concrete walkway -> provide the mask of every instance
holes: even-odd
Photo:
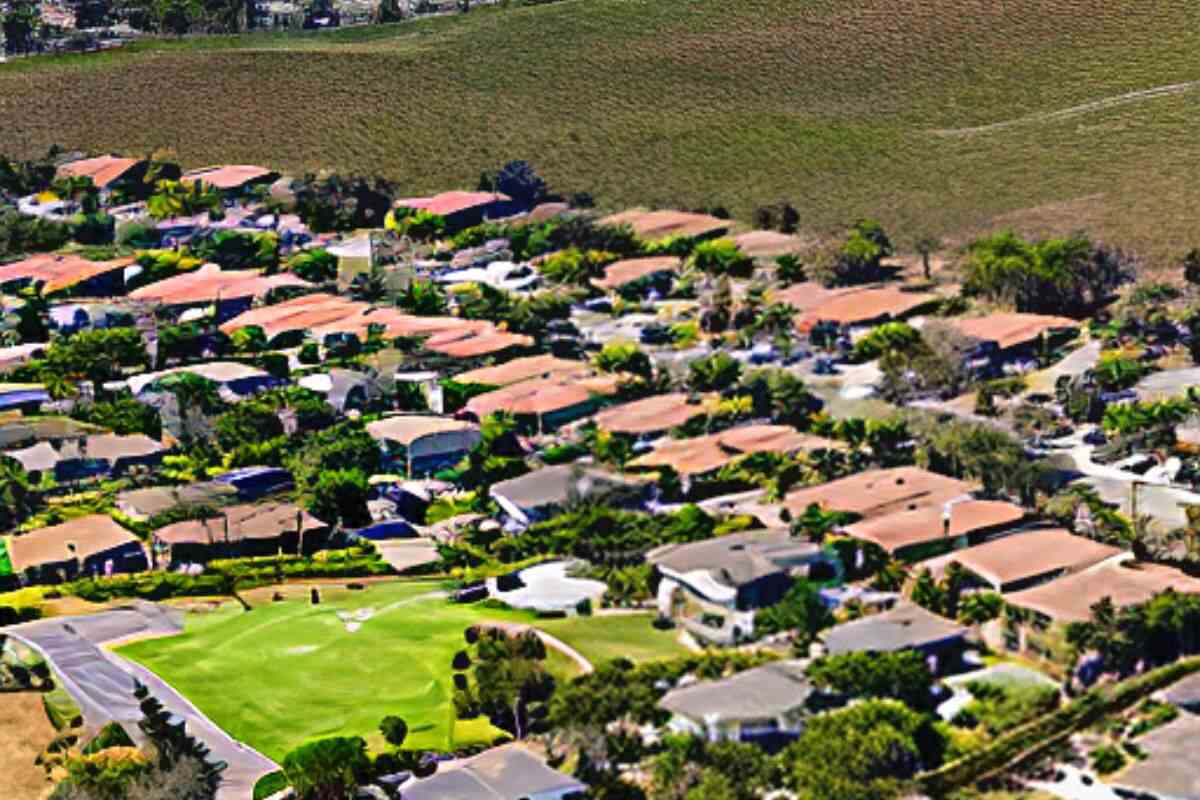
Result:
[[[243,800],[252,796],[255,783],[262,776],[279,769],[273,761],[229,736],[164,681],[144,668],[102,648],[132,639],[175,634],[182,630],[180,618],[168,610],[147,602],[87,616],[54,618],[7,628],[3,633],[40,652],[80,708],[87,728],[94,731],[115,720],[137,742],[145,739],[137,724],[143,716],[134,695],[135,680],[144,684],[169,712],[184,720],[189,733],[210,748],[212,760],[227,763],[217,795],[219,800]]]

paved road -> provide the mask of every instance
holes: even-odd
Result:
[[[146,685],[154,696],[172,713],[184,720],[188,731],[210,748],[213,760],[228,763],[218,795],[218,800],[243,800],[252,796],[254,785],[261,776],[279,769],[276,764],[251,748],[232,739],[167,684],[149,671],[104,649],[104,645],[149,635],[167,635],[181,631],[180,617],[154,604],[140,603],[130,607],[86,616],[49,619],[8,628],[4,632],[42,654],[81,709],[87,727],[95,731],[112,721],[119,722],[135,741],[145,740],[137,724],[142,715],[133,694],[136,679]]]

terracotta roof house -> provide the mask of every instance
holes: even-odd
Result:
[[[492,414],[503,411],[525,419],[526,426],[539,433],[547,432],[594,413],[606,397],[616,393],[618,379],[613,376],[600,376],[595,378],[570,380],[560,377],[528,380],[473,397],[460,413],[480,421]]]
[[[327,546],[330,526],[292,503],[271,502],[258,505],[234,505],[220,511],[218,516],[179,522],[154,531],[154,540],[170,548],[171,564],[202,563],[218,558],[272,555],[278,552],[311,554]]]
[[[595,414],[594,421],[599,429],[615,433],[642,436],[664,432],[684,424],[696,417],[707,413],[708,402],[717,400],[717,395],[694,396],[684,393],[671,393],[652,396],[611,407]]]
[[[97,189],[104,190],[112,188],[117,184],[129,182],[140,182],[145,175],[149,163],[145,160],[106,155],[97,157],[80,159],[58,166],[57,177],[88,178]]]
[[[822,638],[827,652],[833,655],[856,652],[880,653],[915,650],[933,659],[935,675],[940,669],[958,664],[965,645],[966,628],[911,603],[903,603],[892,609],[838,625],[825,632]]]
[[[266,168],[250,165],[225,165],[223,166],[211,166],[184,172],[181,178],[182,183],[189,184],[198,182],[224,192],[238,192],[251,185],[273,182],[279,175]]]
[[[489,495],[511,519],[521,525],[529,525],[559,513],[571,503],[598,496],[612,498],[612,493],[626,490],[621,503],[625,505],[636,505],[647,486],[644,482],[599,469],[567,464],[544,467],[520,476],[493,484],[488,491]]]
[[[449,191],[426,197],[401,198],[395,202],[394,207],[424,210],[445,218],[448,229],[452,232],[477,225],[488,219],[495,219],[511,215],[522,210],[509,196],[498,192],[462,191]]]
[[[803,247],[803,240],[796,236],[779,232],[766,230],[755,230],[733,236],[732,240],[743,253],[754,258],[773,258],[783,255],[795,253]]]
[[[850,327],[904,318],[940,300],[939,296],[931,293],[906,291],[893,286],[878,288],[867,288],[837,293],[811,306],[797,317],[796,324],[800,330],[807,331],[819,322],[834,323],[842,327]]]
[[[940,512],[943,505],[952,500],[967,499],[974,487],[968,483],[913,466],[870,470],[820,485],[798,489],[788,494],[783,505],[795,516],[803,513],[809,505],[815,503],[826,509],[853,513],[866,520],[900,511],[934,507]]]
[[[134,301],[156,303],[169,307],[181,309],[192,306],[219,303],[217,311],[219,320],[227,320],[249,309],[254,300],[264,298],[271,290],[287,287],[303,289],[312,288],[311,284],[290,273],[282,273],[267,276],[253,270],[222,270],[218,264],[206,264],[193,271],[180,274],[136,289],[129,295]]]
[[[453,379],[460,384],[476,384],[501,388],[536,378],[567,377],[584,377],[591,374],[592,370],[586,362],[570,359],[564,359],[548,354],[542,354],[513,359],[491,366],[484,367],[457,374]]]
[[[702,214],[678,211],[663,210],[655,211],[629,210],[602,218],[599,224],[607,226],[623,226],[628,225],[639,238],[645,241],[655,241],[670,237],[703,238],[722,234],[728,231],[731,225],[730,221]]]
[[[436,416],[410,415],[395,415],[371,422],[366,427],[368,434],[381,443],[385,460],[393,468],[401,469],[406,476],[429,474],[459,461],[479,442],[481,435],[477,425],[467,421]]]
[[[473,757],[445,764],[431,777],[411,779],[399,787],[403,800],[585,800],[588,786],[569,776],[548,767],[544,761],[517,743],[489,749]]]
[[[935,577],[940,577],[950,563],[956,562],[970,573],[976,583],[1002,593],[1016,592],[1117,558],[1132,558],[1132,554],[1121,549],[1073,534],[1061,527],[1020,532],[938,557],[919,565],[929,568]]]
[[[771,751],[801,733],[809,713],[808,702],[815,692],[806,675],[807,660],[779,660],[717,680],[705,680],[672,689],[659,701],[659,707],[673,715],[667,726],[673,732],[703,737],[709,740],[740,741],[764,744]]]
[[[800,432],[790,426],[757,424],[737,427],[717,433],[687,439],[667,440],[650,452],[629,462],[628,466],[642,468],[668,467],[682,476],[698,476],[712,472],[743,456],[759,452],[792,453],[803,450],[844,449],[845,445],[839,442]]]
[[[607,267],[603,278],[594,279],[590,282],[597,288],[607,291],[617,290],[631,283],[656,276],[669,276],[678,272],[682,261],[676,256],[660,256],[622,260],[612,263]]]
[[[465,335],[458,331],[443,337],[432,336],[425,344],[425,349],[449,357],[463,359],[477,358],[499,354],[511,349],[531,347],[534,343],[533,337],[494,329],[487,329]]]
[[[10,538],[8,542],[8,551],[14,572],[24,576],[29,583],[55,583],[81,576],[103,575],[110,571],[116,573],[144,571],[149,568],[145,553],[139,540],[106,515],[98,514],[84,517]]]
[[[23,260],[0,266],[0,286],[10,291],[27,286],[38,286],[44,296],[68,290],[78,295],[99,296],[112,296],[124,293],[124,270],[134,263],[132,258],[95,262],[74,254],[47,253],[35,255]]]
[[[1091,607],[1106,596],[1118,607],[1142,604],[1168,588],[1181,593],[1200,594],[1200,580],[1171,567],[1128,561],[1108,560],[1092,568],[1073,573],[1049,582],[1007,595],[1005,599],[1009,605],[1035,612],[1050,621],[1064,623],[1090,620]]]
[[[998,351],[1006,351],[1026,347],[1036,342],[1042,335],[1066,330],[1075,332],[1081,324],[1076,320],[1064,317],[1024,313],[998,312],[986,316],[954,319],[948,323],[966,337],[990,344]]]
[[[1021,521],[1026,515],[1025,509],[1008,502],[984,500],[959,500],[938,504],[920,504],[913,510],[904,509],[844,526],[842,532],[856,539],[874,544],[893,556],[909,561],[930,557],[949,550],[961,550]]]

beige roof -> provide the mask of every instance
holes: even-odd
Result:
[[[594,418],[597,427],[610,432],[637,435],[666,430],[682,425],[697,416],[706,413],[708,403],[717,399],[717,395],[707,395],[697,398],[696,402],[689,402],[691,396],[685,393],[673,393],[653,396],[612,407],[596,414]]]
[[[451,341],[436,341],[432,338],[424,344],[427,350],[456,358],[472,358],[495,354],[514,347],[531,347],[534,343],[533,337],[492,329],[482,331],[468,336],[456,338]]]
[[[711,472],[745,455],[761,452],[790,453],[802,450],[823,449],[840,449],[844,447],[842,443],[802,433],[789,426],[777,425],[748,425],[709,435],[665,442],[650,452],[630,462],[629,467],[668,467],[682,475],[696,475]]]
[[[803,242],[799,237],[774,231],[764,230],[756,230],[733,236],[732,240],[743,253],[754,258],[769,258],[796,252],[803,246]]]
[[[271,170],[257,166],[247,165],[228,165],[224,166],[211,166],[189,171],[182,175],[181,182],[186,183],[192,183],[198,181],[218,189],[236,189],[252,181],[265,178],[274,174]]]
[[[797,326],[804,330],[819,322],[832,322],[844,325],[863,323],[887,317],[894,318],[902,317],[925,305],[938,300],[939,296],[931,293],[905,291],[895,285],[879,288],[863,288],[835,294],[811,307],[797,319]]]
[[[874,543],[891,554],[904,548],[936,541],[944,537],[943,513],[948,508],[944,505],[925,503],[912,510],[902,510],[864,520],[846,527],[844,532],[855,538]],[[950,504],[950,537],[956,537],[983,530],[1011,525],[1021,520],[1025,515],[1024,509],[1009,502],[981,500],[971,500]]]
[[[597,395],[610,395],[616,392],[619,379],[615,376],[601,376],[585,379],[572,379],[557,376],[549,378],[528,380],[473,397],[464,408],[480,420],[499,411],[515,414],[526,414],[541,415],[573,407],[587,402]]]
[[[1030,342],[1036,339],[1044,332],[1060,329],[1074,329],[1079,327],[1079,321],[1064,317],[1023,313],[1002,312],[979,317],[948,320],[949,324],[965,336],[986,341],[995,341],[1001,349],[1005,349]]]
[[[967,496],[973,488],[969,483],[911,466],[870,470],[824,484],[795,490],[787,495],[783,504],[794,515],[802,513],[811,504],[816,503],[824,508],[855,513],[866,519],[903,510],[913,510],[923,507],[936,507],[940,511],[942,505],[950,500]]]
[[[208,362],[177,367],[150,373],[143,373],[130,377],[127,381],[133,394],[140,394],[144,388],[161,378],[176,374],[191,373],[220,384],[251,378],[267,377],[269,373],[256,367],[238,362]]]
[[[1090,607],[1107,596],[1118,607],[1141,604],[1169,588],[1181,593],[1200,594],[1200,579],[1193,578],[1174,568],[1158,565],[1123,562],[1105,562],[1094,568],[1075,573],[1029,589],[1006,595],[1005,600],[1011,605],[1036,611],[1056,620],[1065,622],[1090,620]]]
[[[94,262],[73,254],[49,254],[36,255],[26,259],[0,266],[0,285],[17,280],[28,280],[43,284],[42,292],[47,294],[62,290],[109,272],[124,269],[133,263],[132,257],[100,262]]]
[[[393,441],[406,446],[425,436],[446,432],[473,430],[478,426],[470,422],[446,417],[418,415],[399,415],[384,418],[370,423],[366,426],[367,433],[377,440]]]
[[[144,434],[117,435],[113,434],[101,434],[86,438],[86,457],[114,461],[123,458],[141,457],[163,452],[167,449],[159,442]]]
[[[502,202],[510,202],[512,198],[502,193],[451,190],[428,197],[401,198],[393,204],[398,208],[421,209],[437,215],[447,216],[474,208]]]
[[[603,218],[600,223],[607,226],[617,226],[628,225],[640,239],[652,241],[672,236],[697,237],[727,231],[731,225],[730,221],[702,214],[677,211],[651,211],[629,210]]]
[[[603,278],[595,279],[591,281],[593,285],[601,289],[614,289],[642,278],[662,272],[677,272],[681,264],[681,260],[674,256],[655,257],[628,259],[615,262],[607,267]]]
[[[8,545],[10,558],[15,572],[21,572],[31,567],[65,561],[77,557],[82,560],[120,546],[138,542],[137,538],[106,515],[97,514],[79,518],[11,538]],[[68,548],[68,543],[76,547],[74,555]]]
[[[940,576],[951,562],[955,562],[991,584],[997,590],[1016,581],[1062,571],[1077,571],[1121,555],[1124,550],[1079,536],[1061,528],[1054,528],[1017,533],[948,554],[923,563],[936,576]]]
[[[194,271],[184,273],[139,288],[128,294],[132,300],[158,302],[170,305],[212,301],[218,298],[225,300],[248,297],[263,297],[272,289],[284,287],[296,287],[305,288],[313,286],[289,272],[266,276],[254,270],[222,270],[218,264],[206,264]]]
[[[246,539],[272,539],[286,533],[297,531],[298,516],[304,533],[326,529],[328,525],[291,503],[267,503],[260,505],[242,505],[232,506],[224,510],[223,515],[203,520],[189,520],[173,524],[160,529],[154,533],[156,538],[169,544],[198,543],[202,544],[223,541],[238,541]]]
[[[113,156],[102,156],[93,158],[81,159],[60,166],[57,171],[58,177],[85,177],[91,179],[93,185],[97,188],[103,188],[121,177],[127,172],[142,162],[138,159],[124,158]]]
[[[466,384],[476,384],[503,387],[535,378],[545,378],[561,376],[584,376],[591,373],[589,365],[580,361],[559,358],[548,354],[543,354],[514,359],[495,365],[464,372],[454,376],[456,382]]]

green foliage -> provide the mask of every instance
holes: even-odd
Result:
[[[172,180],[162,180],[157,183],[154,193],[147,199],[147,211],[153,219],[160,220],[175,217],[190,216],[205,212],[214,212],[220,209],[220,198],[216,190],[199,182],[194,182],[188,185]]]
[[[168,711],[149,691],[144,685],[136,682],[134,693],[143,716],[138,723],[139,728],[152,745],[156,759],[156,767],[161,772],[169,771],[184,761],[196,761],[199,771],[198,780],[201,796],[214,796],[221,781],[221,774],[226,768],[225,763],[211,763],[209,748],[188,733],[184,721]]]
[[[338,258],[323,248],[318,247],[304,250],[290,257],[286,263],[286,269],[292,272],[302,279],[312,283],[321,284],[335,280],[338,273]]]
[[[39,505],[38,499],[21,464],[6,454],[0,457],[0,530],[9,530],[27,518]]]
[[[218,441],[223,450],[230,451],[247,444],[258,444],[282,436],[284,432],[283,426],[276,411],[265,404],[252,400],[236,404],[216,419],[215,425]]]
[[[122,377],[122,369],[135,367],[144,369],[149,366],[147,353],[139,331],[133,327],[80,331],[68,339],[56,341],[47,348],[45,362],[48,370],[66,377],[90,380],[97,384]]]
[[[852,358],[855,362],[864,362],[873,360],[893,351],[910,352],[922,344],[921,333],[906,323],[897,321],[885,323],[874,328],[870,333],[857,341],[853,347]]]
[[[206,262],[215,262],[225,269],[261,269],[273,270],[279,266],[279,236],[272,232],[253,232],[234,230],[223,230],[209,236],[192,240],[188,246],[189,254]]]
[[[1091,372],[1093,379],[1100,388],[1106,391],[1117,391],[1132,387],[1146,374],[1147,368],[1136,358],[1119,351],[1109,351],[1102,354],[1099,360]]]
[[[747,374],[741,381],[741,389],[752,398],[754,416],[769,417],[774,423],[790,425],[799,429],[807,429],[811,423],[811,415],[820,409],[821,403],[806,387],[803,380],[788,371],[780,369],[758,369]]]
[[[836,246],[827,247],[817,253],[811,271],[814,278],[827,286],[853,285],[877,280],[882,276],[881,263],[883,259],[892,255],[894,251],[892,244],[879,222],[871,219],[859,220],[850,230],[844,242]]]
[[[609,373],[626,373],[646,379],[653,378],[653,364],[649,356],[634,343],[625,341],[611,341],[605,345],[593,359],[593,363],[599,370]]]
[[[332,737],[314,741],[295,748],[284,759],[282,766],[288,781],[300,800],[347,800],[354,797],[359,786],[370,777],[370,760],[367,755],[365,741],[360,737]]]
[[[445,217],[426,210],[401,207],[389,213],[385,221],[385,227],[401,236],[405,236],[418,241],[430,241],[440,238],[445,232],[447,226]]]
[[[254,787],[253,794],[253,800],[264,800],[289,787],[289,783],[285,772],[281,770],[269,773],[259,778]]]
[[[722,391],[736,384],[741,376],[742,366],[737,360],[722,351],[693,361],[689,364],[688,387],[694,391]]]
[[[1112,745],[1104,744],[1094,748],[1089,755],[1092,767],[1096,772],[1102,775],[1110,774],[1118,771],[1126,765],[1127,759],[1120,749]]]
[[[1102,419],[1102,425],[1106,430],[1125,435],[1129,435],[1155,429],[1171,428],[1187,419],[1195,410],[1196,404],[1188,398],[1177,398],[1168,400],[1113,404],[1106,407]]]
[[[914,709],[930,711],[933,701],[931,690],[934,679],[921,653],[914,651],[902,651],[893,653],[873,653],[857,652],[826,656],[815,661],[808,668],[807,675],[815,686],[854,699],[872,698],[897,700]]]
[[[499,413],[483,419],[480,427],[481,439],[458,466],[458,484],[469,489],[485,488],[494,483],[521,475],[528,471],[516,433],[516,420],[506,413]]]
[[[126,282],[130,290],[166,279],[182,273],[193,271],[203,264],[202,260],[191,255],[185,250],[148,250],[138,255],[137,264],[143,271]]]
[[[546,647],[534,631],[511,635],[500,629],[489,628],[481,631],[474,648],[474,657],[470,683],[466,690],[455,690],[455,705],[461,718],[484,714],[496,725],[510,732],[518,739],[524,738],[530,731],[533,720],[544,715],[538,709],[548,701],[554,690],[554,680],[545,667]]]
[[[137,401],[130,397],[119,397],[112,400],[98,402],[88,405],[77,405],[71,412],[72,418],[104,427],[119,435],[125,435],[141,433],[157,440],[161,437],[161,422],[157,409]]]
[[[805,649],[815,638],[818,633],[833,624],[832,614],[819,597],[819,586],[801,578],[792,587],[779,603],[756,612],[754,620],[755,634],[764,636],[785,631],[796,631],[798,649]]]
[[[1056,709],[1059,703],[1059,692],[1057,687],[1038,684],[1004,684],[996,682],[972,681],[966,687],[973,698],[954,719],[955,724],[971,727],[980,727],[991,737],[997,736]]]
[[[15,208],[5,207],[0,209],[0,259],[8,259],[31,253],[51,252],[62,247],[71,240],[71,231],[68,224],[20,214]]]
[[[388,744],[400,749],[408,735],[408,726],[404,719],[396,716],[389,715],[384,717],[381,721],[380,726],[380,730]]]
[[[776,258],[775,278],[783,285],[789,285],[807,280],[807,276],[803,261],[796,254],[786,254]]]
[[[964,293],[1014,305],[1018,311],[1057,314],[1082,314],[1104,302],[1115,288],[1129,276],[1123,255],[1094,245],[1087,237],[1081,235],[1027,242],[1010,230],[976,240],[967,249],[964,262]]]
[[[605,267],[620,258],[616,254],[597,250],[581,250],[575,246],[548,255],[537,267],[538,271],[548,280],[555,283],[587,286],[591,279],[602,277]]]
[[[448,300],[444,291],[436,284],[430,281],[413,280],[401,293],[397,299],[398,307],[411,314],[422,316],[442,316],[448,314]]]
[[[308,509],[316,518],[332,523],[336,521],[347,527],[354,528],[369,524],[371,520],[367,507],[369,488],[366,475],[358,469],[327,469],[321,473],[311,488]]]
[[[958,618],[961,622],[974,625],[978,625],[1000,617],[1003,612],[1003,598],[995,592],[974,592],[963,596],[959,603]]]
[[[700,242],[692,251],[690,260],[693,267],[711,275],[726,275],[739,278],[746,278],[752,275],[754,268],[753,259],[742,252],[731,239],[717,239]]]

